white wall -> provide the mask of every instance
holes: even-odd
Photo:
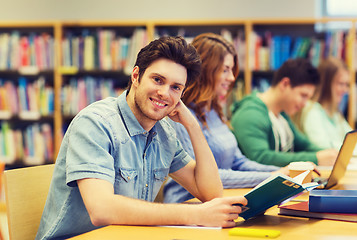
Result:
[[[316,0],[0,0],[0,21],[33,20],[104,20],[137,19],[197,19],[254,18],[311,18],[316,16],[317,8]]]

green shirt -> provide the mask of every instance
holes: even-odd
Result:
[[[282,112],[282,116],[286,119],[290,127],[294,137],[292,148],[286,152],[282,152],[280,140],[274,133],[269,116],[269,111],[266,105],[256,96],[256,92],[251,93],[253,94],[247,96],[240,101],[233,104],[232,108],[233,116],[232,114],[231,124],[233,128],[233,132],[237,139],[242,152],[250,159],[254,160],[260,163],[279,166],[285,166],[294,161],[310,161],[317,164],[316,152],[322,150],[309,141],[306,136],[301,133],[294,125],[288,116]]]

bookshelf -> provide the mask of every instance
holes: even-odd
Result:
[[[0,23],[0,127],[1,131],[0,142],[0,159],[10,167],[14,167],[26,165],[36,165],[54,162],[54,140],[53,136],[54,120],[54,86],[55,78],[54,74],[55,64],[55,24],[52,22],[35,22],[31,23],[25,22],[20,22],[16,23]]]
[[[198,34],[206,32],[213,32],[232,39],[238,51],[240,69],[235,94],[238,98],[245,94],[249,93],[259,85],[263,90],[268,84],[280,62],[267,49],[268,44],[274,40],[279,43],[275,47],[282,54],[281,46],[284,39],[289,43],[290,49],[294,49],[296,42],[305,39],[309,40],[311,45],[333,38],[335,33],[342,39],[344,50],[349,49],[342,54],[351,71],[351,87],[348,108],[348,121],[354,129],[356,121],[356,71],[357,65],[356,56],[356,35],[357,19],[227,19],[221,20],[204,19],[200,20],[139,20],[117,21],[85,21],[25,22],[0,22],[0,34],[7,33],[19,32],[21,36],[40,36],[44,33],[52,39],[50,63],[48,67],[21,67],[1,68],[2,58],[0,53],[0,88],[4,87],[6,81],[12,83],[13,87],[18,88],[21,79],[25,78],[27,84],[33,84],[52,91],[53,103],[51,110],[40,114],[36,118],[24,119],[20,113],[0,115],[0,122],[7,122],[4,128],[24,129],[28,126],[39,124],[37,128],[41,129],[41,124],[45,124],[51,127],[53,155],[45,163],[55,161],[66,128],[76,113],[91,102],[107,96],[116,95],[125,88],[137,53],[141,47],[159,36],[166,35],[183,35],[189,42]],[[337,23],[335,30],[330,32],[323,28],[330,23]],[[257,60],[260,55],[267,61]],[[103,89],[98,93],[94,93],[94,89]],[[347,24],[347,28],[341,27],[343,23]],[[310,53],[305,50],[305,58]],[[0,49],[3,38],[0,37]],[[317,23],[321,29],[316,28]]]

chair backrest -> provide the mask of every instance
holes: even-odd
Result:
[[[4,172],[4,180],[6,203],[9,231],[10,240],[32,240],[35,238],[40,222],[47,196],[54,169],[54,164],[46,165],[8,170]]]
[[[2,198],[2,186],[3,182],[2,184],[3,172],[5,167],[5,163],[0,161],[0,212],[2,212],[4,208],[3,205],[2,200],[1,202]],[[0,240],[3,240],[4,238],[3,233],[2,235],[1,227],[2,227],[0,223]]]
[[[5,163],[0,161],[0,198],[1,200],[2,189],[3,181],[2,183],[3,177],[3,172],[5,168]]]

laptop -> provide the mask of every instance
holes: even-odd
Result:
[[[327,179],[319,178],[315,178],[314,181],[320,183],[321,185],[317,188],[327,189],[331,188],[337,184],[339,180],[341,180],[345,174],[357,142],[357,130],[353,130],[349,132],[347,132],[342,145],[339,151],[338,155],[331,172],[328,178]]]

